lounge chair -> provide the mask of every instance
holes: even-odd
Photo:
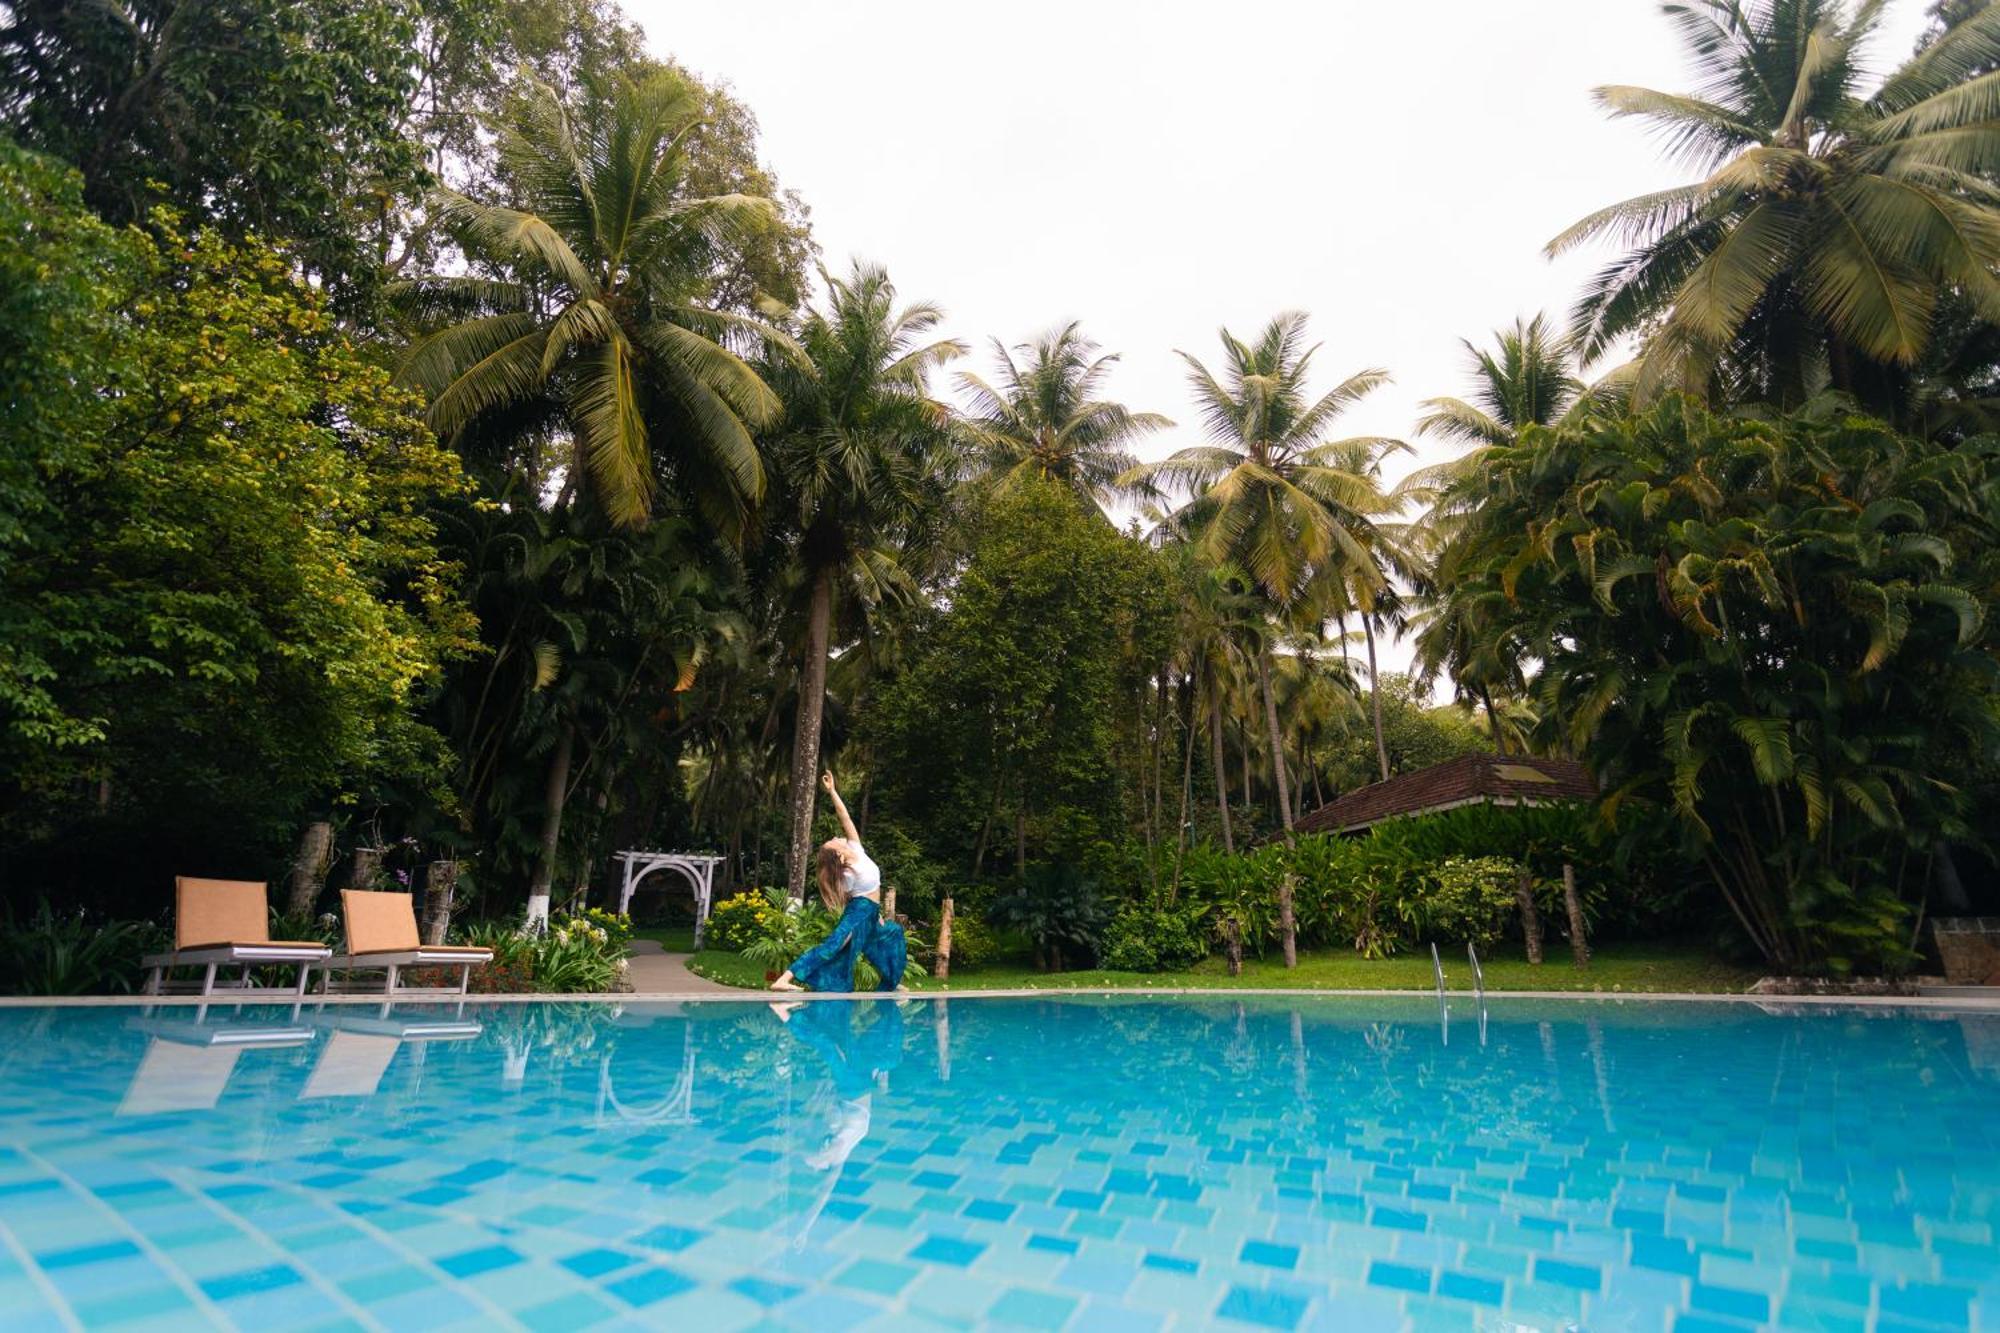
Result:
[[[350,890],[342,891],[346,952],[327,959],[322,968],[328,974],[326,988],[331,991],[330,973],[336,969],[348,975],[357,970],[382,970],[386,975],[380,994],[392,996],[451,994],[463,995],[468,992],[471,968],[491,962],[492,950],[478,947],[422,945],[420,939],[411,895],[403,893]],[[456,966],[461,974],[459,987],[398,987],[399,974],[405,967]],[[350,979],[341,989],[356,990]]]
[[[144,993],[158,995],[176,986],[166,976],[174,967],[197,966],[206,969],[199,985],[184,983],[181,988],[207,996],[216,992],[218,967],[241,966],[241,976],[235,983],[222,983],[231,996],[250,994],[282,994],[297,997],[305,993],[311,968],[329,957],[331,949],[318,941],[279,941],[270,939],[265,883],[176,877],[175,947],[171,952],[145,957],[141,965],[149,970]],[[249,985],[250,968],[273,964],[298,966],[297,983],[291,988]]]

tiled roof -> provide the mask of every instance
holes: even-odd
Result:
[[[1305,816],[1295,827],[1299,833],[1356,831],[1393,817],[1431,812],[1466,804],[1539,804],[1565,800],[1594,800],[1598,794],[1596,784],[1582,764],[1569,760],[1498,754],[1473,754],[1357,789]]]

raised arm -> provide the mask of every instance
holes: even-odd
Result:
[[[823,787],[830,797],[834,811],[842,828],[843,837],[857,848],[861,846],[860,836],[838,791],[831,771],[823,773],[821,781]]]

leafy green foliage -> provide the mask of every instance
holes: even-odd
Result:
[[[150,232],[108,230],[83,213],[74,182],[14,150],[0,151],[0,229],[16,239],[5,261],[28,280],[6,298],[32,320],[18,370],[33,396],[19,412],[17,467],[0,482],[0,545],[17,553],[0,563],[0,769],[6,776],[6,835],[44,839],[81,821],[111,818],[170,847],[208,840],[208,856],[270,847],[302,809],[357,793],[393,772],[421,787],[442,774],[439,738],[415,719],[414,705],[470,640],[452,569],[439,554],[429,506],[463,486],[456,461],[423,431],[411,399],[393,390],[275,254],[205,232],[185,236],[164,216]]]
[[[1457,708],[1432,706],[1416,689],[1407,676],[1384,672],[1380,682],[1385,743],[1392,775],[1414,772],[1466,754],[1491,752],[1490,737]],[[1355,726],[1320,753],[1327,781],[1342,791],[1379,781],[1374,736]]]
[[[1000,372],[997,386],[970,372],[960,372],[957,381],[974,405],[966,428],[990,484],[1001,490],[1025,477],[1060,483],[1085,500],[1099,505],[1122,493],[1145,493],[1122,479],[1140,465],[1128,448],[1136,440],[1173,424],[1157,414],[1133,412],[1099,393],[1117,355],[1099,355],[1098,346],[1082,335],[1079,325],[1071,323],[1011,350],[996,340],[992,349]]]
[[[615,914],[556,914],[546,932],[524,931],[514,926],[489,923],[473,924],[460,932],[460,943],[488,948],[494,951],[494,962],[487,968],[473,970],[473,988],[482,991],[519,991],[556,994],[613,992],[622,988],[628,937],[621,937]]]
[[[1108,969],[1144,972],[1179,970],[1203,959],[1209,952],[1204,920],[1209,910],[1200,905],[1175,908],[1158,902],[1123,906],[1112,918],[1105,934],[1101,962]]]
[[[1030,940],[1038,966],[1059,971],[1070,965],[1088,965],[1098,957],[1109,914],[1098,884],[1072,863],[1032,865],[1025,877],[995,897],[988,911],[993,923],[1022,931]]]
[[[1137,665],[1153,655],[1170,624],[1164,576],[1156,558],[1112,529],[1092,508],[1055,483],[1027,477],[996,499],[980,521],[969,559],[950,593],[950,609],[922,629],[910,668],[885,688],[865,727],[881,763],[880,798],[936,854],[950,852],[966,864],[1015,852],[1025,840],[1033,855],[1078,858],[1120,808],[1119,729],[1130,715]]]
[[[129,993],[140,978],[140,961],[146,954],[166,948],[165,933],[152,922],[100,920],[81,910],[58,911],[43,897],[31,915],[17,917],[11,907],[0,901],[0,994],[61,996]]]
[[[343,299],[375,284],[383,255],[377,238],[387,212],[414,199],[426,176],[423,147],[403,132],[417,90],[416,47],[422,5],[415,0],[354,0],[277,6],[257,0],[108,0],[94,4],[10,5],[0,27],[0,131],[79,168],[91,207],[114,222],[139,222],[161,203],[238,241],[256,234],[295,253],[313,275]]]
[[[1923,357],[1940,300],[1962,297],[1988,321],[2000,314],[2000,211],[1984,178],[2000,153],[2000,125],[1989,117],[1982,75],[2000,61],[2000,10],[1984,9],[1942,34],[1869,91],[1868,42],[1882,20],[1883,5],[1850,6],[1838,0],[1708,1],[1669,7],[1702,84],[1697,96],[1618,86],[1599,88],[1596,96],[1610,114],[1646,119],[1703,179],[1612,205],[1587,216],[1548,244],[1551,255],[1603,234],[1637,243],[1598,275],[1575,311],[1574,330],[1585,359],[1594,359],[1630,332],[1650,333],[1638,376],[1642,392],[1717,383],[1744,396],[1795,407],[1827,380],[1888,410],[1899,406],[1895,374]]]
[[[745,337],[778,337],[759,322],[706,305],[718,254],[771,216],[771,201],[737,195],[695,196],[684,139],[703,113],[699,88],[675,73],[662,71],[625,81],[600,116],[584,120],[550,88],[533,89],[498,128],[502,165],[520,193],[502,203],[441,191],[436,204],[464,249],[483,266],[479,275],[443,273],[396,285],[391,294],[422,333],[404,354],[398,380],[426,394],[430,425],[447,440],[464,444],[496,429],[502,441],[538,443],[554,426],[573,444],[568,482],[616,526],[639,526],[652,514],[657,473],[663,468],[711,520],[735,528],[764,491],[764,467],[749,432],[777,420],[780,405],[769,387],[727,343]]]
[[[741,953],[757,940],[769,937],[779,930],[786,912],[786,896],[781,888],[737,893],[714,906],[707,922],[704,935],[704,947]]]
[[[1535,685],[1540,744],[1585,757],[1607,787],[1606,812],[1632,841],[1650,831],[1646,806],[1669,810],[1681,846],[1764,957],[1788,968],[1902,965],[1932,848],[1971,835],[1963,783],[1991,764],[2000,736],[1989,634],[1991,445],[1981,440],[1948,450],[1830,404],[1788,417],[1718,416],[1674,398],[1642,414],[1525,430],[1518,445],[1491,450],[1457,488],[1475,516],[1454,540],[1448,597],[1481,604],[1492,634],[1544,663]]]

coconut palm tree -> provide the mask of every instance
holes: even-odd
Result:
[[[776,502],[790,531],[794,565],[807,600],[790,790],[789,890],[802,898],[809,858],[831,629],[843,607],[865,608],[911,595],[944,543],[938,520],[945,511],[950,479],[956,472],[952,410],[930,394],[929,374],[966,351],[960,341],[930,337],[944,315],[934,304],[898,306],[896,289],[883,268],[857,263],[845,280],[822,274],[828,290],[826,306],[809,314],[798,338],[802,359],[773,358],[768,370],[785,403],[785,420],[769,451],[783,493]]]
[[[996,385],[971,372],[960,372],[955,380],[973,405],[965,426],[982,470],[1001,489],[1027,476],[1055,480],[1100,507],[1131,488],[1121,482],[1139,464],[1128,448],[1138,438],[1173,425],[1161,415],[1135,412],[1098,396],[1104,379],[1119,357],[1100,352],[1073,322],[1011,349],[996,340],[991,343],[999,373]]]
[[[1414,679],[1425,684],[1446,672],[1461,696],[1484,707],[1497,750],[1507,751],[1509,736],[1495,698],[1514,698],[1525,686],[1518,658],[1503,640],[1481,634],[1481,627],[1498,619],[1485,601],[1493,591],[1455,576],[1468,559],[1464,546],[1467,521],[1488,499],[1486,472],[1498,451],[1516,444],[1523,429],[1569,421],[1599,406],[1624,400],[1631,375],[1624,367],[1589,387],[1575,374],[1569,340],[1553,333],[1545,315],[1494,332],[1491,350],[1466,341],[1474,385],[1468,398],[1443,397],[1426,400],[1417,433],[1473,447],[1459,457],[1414,472],[1399,488],[1405,496],[1427,506],[1423,516],[1406,531],[1413,597],[1408,618],[1417,628]]]
[[[1865,49],[1884,11],[1880,0],[1850,8],[1843,0],[1680,0],[1662,7],[1683,36],[1700,80],[1700,93],[1684,95],[1623,86],[1600,87],[1596,97],[1614,116],[1640,116],[1660,130],[1671,155],[1703,174],[1700,180],[1613,204],[1583,219],[1548,243],[1551,256],[1606,235],[1633,247],[1598,274],[1575,310],[1573,330],[1586,365],[1628,334],[1651,330],[1639,376],[1642,394],[1670,385],[1704,389],[1718,376],[1732,392],[1795,404],[1828,379],[1835,388],[1872,395],[1887,372],[1912,366],[1924,353],[1940,298],[1958,292],[1987,320],[2000,318],[2000,194],[1988,181],[2000,163],[1999,74],[2000,7],[1986,5],[1895,69],[1872,93],[1864,93]]]
[[[1225,721],[1267,611],[1262,599],[1255,594],[1247,576],[1232,567],[1209,565],[1183,546],[1182,577],[1178,580],[1180,624],[1175,642],[1186,674],[1193,684],[1196,708],[1207,716],[1209,746],[1224,850],[1235,851],[1225,760]]]
[[[1291,311],[1274,318],[1251,344],[1221,330],[1226,362],[1221,379],[1190,353],[1181,352],[1211,440],[1127,473],[1132,481],[1184,487],[1190,498],[1167,518],[1170,525],[1212,562],[1234,564],[1246,572],[1277,615],[1292,608],[1316,580],[1363,568],[1379,579],[1373,555],[1377,521],[1392,511],[1377,480],[1356,465],[1401,442],[1373,438],[1328,441],[1325,434],[1343,410],[1389,379],[1384,370],[1362,370],[1315,399],[1306,392],[1314,347],[1306,345],[1305,315]],[[1291,796],[1271,675],[1271,647],[1267,638],[1256,660],[1281,816],[1288,835],[1293,821]]]
[[[440,275],[398,285],[395,296],[430,331],[410,345],[397,376],[430,395],[429,424],[452,442],[484,422],[512,417],[572,443],[568,483],[620,527],[641,524],[651,513],[657,466],[664,461],[711,520],[733,529],[762,494],[765,474],[750,432],[777,419],[779,399],[730,344],[782,338],[765,325],[703,305],[728,247],[774,216],[771,201],[740,195],[692,197],[687,188],[686,138],[699,129],[700,91],[670,71],[622,86],[601,118],[578,124],[551,90],[535,84],[498,132],[500,161],[520,198],[503,205],[441,191],[436,203],[481,275]]]
[[[1453,397],[1431,398],[1420,404],[1426,411],[1416,425],[1417,433],[1455,443],[1487,445],[1511,443],[1522,425],[1553,423],[1583,396],[1585,386],[1573,371],[1567,342],[1552,332],[1544,313],[1494,333],[1495,349],[1482,349],[1468,340],[1462,343],[1474,367],[1474,389],[1469,401]]]

